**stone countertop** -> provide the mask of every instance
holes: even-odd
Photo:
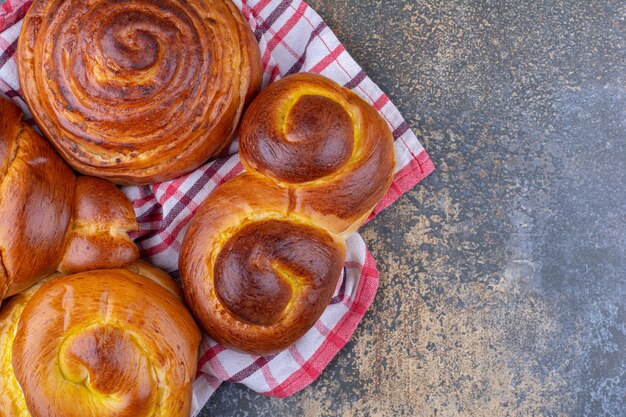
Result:
[[[531,2],[310,0],[369,76],[387,92],[414,128],[437,167],[437,171],[361,230],[380,267],[380,288],[375,301],[350,342],[314,384],[284,401],[260,396],[242,386],[224,384],[207,404],[202,416],[612,416],[626,416],[626,44],[625,6],[619,1]]]

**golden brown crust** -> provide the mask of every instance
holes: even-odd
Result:
[[[257,97],[246,113],[240,131],[240,153],[243,165],[252,172],[272,178],[290,190],[296,211],[308,214],[317,223],[335,233],[349,236],[360,226],[387,191],[393,178],[395,163],[395,154],[393,138],[387,124],[375,109],[351,91],[322,76],[311,74],[295,74],[273,83]]]
[[[0,98],[0,174],[4,177],[8,168],[14,157],[16,151],[18,134],[22,128],[21,121],[22,111],[10,101]]]
[[[309,223],[307,219],[290,212],[289,196],[285,189],[252,174],[246,173],[220,186],[201,207],[191,224],[183,242],[179,264],[185,294],[190,307],[208,334],[220,342],[235,349],[255,354],[266,354],[283,350],[305,334],[317,320],[330,301],[342,269],[345,256],[345,244],[343,240]]]
[[[168,289],[175,284],[163,271],[141,264],[137,268],[158,275],[158,282],[127,270],[101,270],[50,279],[10,299],[0,314],[0,387],[4,388],[0,404],[0,415],[42,417],[105,416],[188,417],[190,408],[192,383],[195,377],[200,332],[183,303]]]
[[[0,97],[0,109],[3,116],[0,125],[0,165],[3,169],[0,184],[0,288],[0,301],[29,287],[42,277],[58,269],[67,272],[75,272],[104,267],[124,267],[138,260],[138,250],[126,232],[139,229],[132,206],[126,197],[114,185],[103,180],[87,177],[77,177],[54,151],[50,144],[27,125],[20,120],[21,112],[12,102]]]
[[[61,275],[57,273],[46,277],[33,286],[19,294],[12,297],[4,304],[0,310],[0,393],[0,417],[30,417],[21,388],[15,376],[12,363],[13,343],[17,330],[20,317],[26,305],[32,296],[44,283]]]
[[[132,205],[125,195],[110,182],[92,177],[82,176],[77,178],[73,214],[73,222],[69,234],[64,256],[57,269],[66,274],[95,269],[127,267],[139,258],[138,250],[127,232],[139,230]]]
[[[339,279],[345,258],[345,238],[359,227],[388,189],[394,173],[395,161],[393,138],[384,120],[371,106],[346,89],[323,77],[308,74],[291,76],[271,85],[254,100],[245,116],[240,133],[240,156],[248,171],[219,187],[202,205],[191,223],[181,248],[179,264],[185,295],[198,320],[211,337],[232,348],[254,354],[267,354],[286,349],[313,326],[328,305]]]
[[[64,251],[66,231],[70,227],[75,184],[75,175],[59,157],[45,140],[29,127],[22,123],[18,117],[17,122],[18,129],[10,128],[2,133],[3,147],[10,143],[7,147],[12,150],[5,158],[6,171],[0,184],[0,248],[4,267],[7,276],[6,291],[3,298],[13,295],[29,287],[42,277],[55,271]],[[3,108],[16,108],[11,102],[0,98]]]
[[[138,261],[133,264],[125,268],[130,271],[146,277],[164,287],[180,300],[183,301],[184,295],[179,285],[164,271],[144,261]]]
[[[18,47],[18,68],[24,96],[39,126],[70,165],[80,172],[127,184],[143,184],[168,180],[193,170],[225,148],[231,141],[245,105],[260,89],[262,67],[257,43],[239,11],[229,0],[179,0],[122,2],[111,0],[91,0],[87,4],[57,0],[35,0],[25,18]]]

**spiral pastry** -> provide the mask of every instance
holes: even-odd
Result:
[[[191,386],[195,376],[200,332],[191,316],[176,293],[169,290],[174,283],[161,272],[155,273],[148,267],[139,264],[138,269],[152,275],[147,277],[125,270],[101,270],[54,278],[10,299],[0,314],[0,388],[4,394],[0,397],[0,415],[26,417],[88,417],[92,416],[173,417],[189,417],[191,401]],[[164,287],[157,283],[171,281]]]
[[[29,126],[21,121],[21,110],[10,101],[0,97],[0,197],[0,301],[29,287],[41,278],[58,270],[65,273],[71,273],[100,268],[115,268],[130,265],[138,259],[139,252],[127,233],[139,229],[132,205],[121,191],[108,181],[91,177],[77,177],[47,142]]]
[[[132,1],[98,0],[67,1],[61,0],[35,0],[25,18],[18,46],[18,71],[24,96],[38,124],[67,162],[79,172],[108,179],[123,184],[144,184],[168,180],[193,170],[226,147],[232,139],[245,105],[260,89],[262,69],[257,42],[240,13],[230,0],[138,0]]]
[[[247,171],[218,188],[199,208],[183,240],[179,262],[185,295],[196,317],[210,336],[231,348],[254,354],[267,354],[284,350],[307,332],[319,318],[329,303],[341,273],[345,259],[345,239],[361,225],[390,186],[395,166],[394,146],[392,136],[384,120],[370,105],[348,90],[321,76],[311,74],[292,75],[271,85],[254,100],[244,117],[240,133],[240,156]]]

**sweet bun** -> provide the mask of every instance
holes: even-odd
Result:
[[[238,10],[230,0],[165,0],[156,2],[149,0],[124,1],[95,0],[88,3],[57,0],[35,0],[25,17],[18,45],[18,71],[23,94],[40,128],[67,162],[80,173],[108,179],[121,184],[146,184],[168,180],[189,172],[220,152],[231,142],[245,105],[259,91],[262,75],[260,53],[255,38]]]
[[[99,268],[115,268],[130,265],[138,259],[139,253],[127,232],[139,230],[132,205],[122,192],[108,181],[91,177],[77,177],[52,148],[34,129],[22,122],[20,109],[8,100],[0,97],[0,226],[0,301],[29,287],[41,278],[58,270],[66,273],[70,273]]]
[[[244,352],[262,354],[280,351],[292,344],[311,328],[328,304],[335,289],[342,270],[345,257],[345,244],[342,239],[309,222],[307,218],[290,212],[289,195],[286,189],[247,172],[220,186],[200,208],[185,237],[181,251],[179,266],[188,303],[208,334],[223,344]]]
[[[395,166],[393,138],[384,120],[370,105],[348,90],[321,76],[307,74],[290,76],[271,85],[255,99],[244,117],[240,133],[240,156],[247,171],[218,188],[200,207],[191,223],[182,243],[179,264],[184,291],[189,304],[203,328],[217,341],[237,350],[255,354],[270,354],[286,349],[309,330],[327,307],[340,277],[345,259],[345,239],[361,225],[390,186]]]
[[[170,291],[176,285],[162,272],[157,273],[158,281],[124,269],[90,271],[69,276],[51,277],[10,299],[0,312],[0,386],[3,394],[0,398],[0,415],[32,417],[107,417],[189,417],[192,385],[196,373],[197,353],[201,335],[192,317],[176,294]],[[155,273],[144,264],[136,268]]]
[[[240,137],[240,154],[243,165],[250,172],[270,179],[289,190],[293,212],[298,212],[332,232],[348,237],[363,223],[388,189],[393,178],[395,165],[395,151],[392,135],[387,124],[374,108],[354,93],[324,76],[304,73],[289,76],[274,83],[260,94],[247,111],[242,123]]]

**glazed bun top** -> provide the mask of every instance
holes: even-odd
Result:
[[[108,179],[121,184],[144,184],[168,180],[189,172],[220,152],[231,142],[245,105],[260,89],[262,70],[258,45],[246,22],[230,0],[138,0],[134,1],[94,0],[87,1],[35,0],[25,18],[18,46],[18,70],[23,93],[36,121],[46,136],[69,164],[79,172]]]

